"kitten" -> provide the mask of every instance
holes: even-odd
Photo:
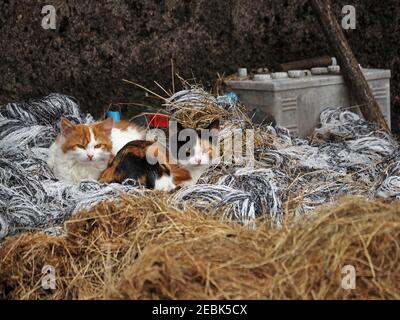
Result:
[[[139,127],[124,121],[119,122],[114,127],[114,122],[112,118],[93,124],[79,124],[75,125],[63,117],[60,124],[61,132],[49,149],[48,164],[57,179],[70,183],[78,183],[83,180],[97,180],[102,172],[107,166],[113,155],[117,154],[120,149],[128,142],[137,139],[144,139],[145,135],[145,131]]]
[[[211,136],[207,137],[202,137],[202,130],[196,131],[194,135],[195,138],[189,149],[187,149],[184,157],[177,157],[177,164],[173,163],[169,158],[169,153],[164,150],[159,142],[147,141],[142,140],[138,141],[133,141],[124,146],[118,153],[105,171],[100,176],[99,181],[105,183],[118,182],[120,183],[129,178],[135,180],[146,188],[166,191],[170,191],[179,186],[185,186],[195,184],[203,173],[208,169],[213,160],[217,159],[217,147],[215,139],[219,131],[219,121],[215,120],[205,129],[210,131]],[[178,144],[177,148],[178,152],[189,140],[181,141],[177,140]],[[176,134],[177,137],[184,128],[178,126],[179,130]]]

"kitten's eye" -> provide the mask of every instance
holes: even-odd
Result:
[[[190,150],[187,150],[186,153],[186,157],[190,157],[191,155],[191,154]]]
[[[102,144],[97,144],[97,146],[96,144],[94,148],[96,148],[97,149],[102,147]]]
[[[75,146],[81,149],[85,149],[85,146],[84,146],[80,144],[79,144]]]

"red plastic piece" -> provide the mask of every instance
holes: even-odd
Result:
[[[150,127],[155,128],[168,128],[169,122],[169,117],[168,115],[160,114],[154,114],[150,115],[147,115],[147,120]]]

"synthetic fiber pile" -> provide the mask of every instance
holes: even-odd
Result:
[[[166,100],[166,110],[175,118],[187,126],[202,127],[217,117],[221,119],[223,127],[220,133],[221,145],[234,132],[254,129],[254,147],[251,164],[239,160],[229,164],[223,161],[209,170],[196,185],[180,189],[168,196],[168,202],[180,208],[195,208],[211,213],[218,209],[222,215],[253,226],[257,217],[268,216],[272,222],[281,224],[285,212],[292,211],[297,215],[307,212],[322,204],[334,201],[344,195],[361,195],[372,198],[376,196],[395,199],[400,198],[400,159],[397,142],[389,135],[380,130],[374,125],[363,120],[356,114],[344,109],[327,109],[321,113],[321,126],[310,139],[300,139],[292,135],[284,128],[267,125],[255,126],[247,117],[242,106],[234,101],[219,99],[198,88],[178,92]],[[52,234],[62,231],[58,228],[67,217],[83,208],[87,208],[105,199],[118,199],[121,192],[141,192],[130,180],[123,184],[102,185],[94,181],[85,181],[78,185],[66,184],[56,180],[46,164],[47,149],[59,131],[59,119],[63,116],[77,123],[88,123],[94,121],[90,115],[83,115],[75,101],[63,95],[53,94],[43,99],[24,103],[10,103],[0,109],[0,239],[19,231],[45,229]]]

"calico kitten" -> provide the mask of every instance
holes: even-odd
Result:
[[[185,157],[177,157],[177,163],[172,162],[169,155],[159,142],[146,141],[142,140],[138,141],[133,141],[124,146],[118,153],[105,171],[100,176],[99,181],[105,183],[117,182],[120,183],[129,178],[135,180],[146,188],[166,191],[170,191],[179,186],[183,186],[195,184],[200,177],[208,168],[213,160],[217,159],[217,151],[216,138],[219,131],[219,122],[217,119],[206,128],[212,134],[204,138],[201,130],[196,131],[194,135],[195,139],[191,143],[190,148],[186,150]],[[180,142],[177,138],[178,143],[177,147],[178,151],[186,144],[188,144],[188,139]],[[178,126],[179,130],[176,134],[177,137],[184,128]]]
[[[75,125],[63,117],[60,124],[61,132],[49,149],[48,164],[57,179],[70,183],[78,183],[83,180],[97,180],[102,172],[107,166],[111,158],[115,154],[128,142],[137,139],[143,139],[145,136],[145,131],[139,127],[124,121],[119,122],[114,127],[114,122],[112,118],[93,124],[79,124]]]

